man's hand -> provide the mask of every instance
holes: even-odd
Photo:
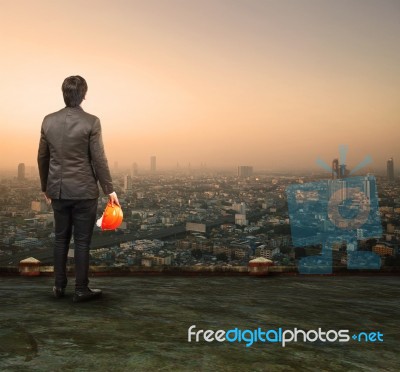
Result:
[[[119,207],[120,205],[116,192],[111,192],[113,193],[109,194],[109,201],[112,207],[115,204],[117,204]]]
[[[52,204],[51,203],[51,198],[48,197],[45,192],[43,194],[47,204],[48,205]]]

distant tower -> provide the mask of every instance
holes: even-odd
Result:
[[[136,162],[134,164],[133,162],[132,169],[132,176],[137,176],[138,174],[138,166]]]
[[[116,171],[117,173],[118,169],[118,161],[114,161],[114,171]]]
[[[349,174],[349,170],[347,169],[345,164],[340,164],[339,166],[339,161],[338,159],[334,159],[332,162],[332,179],[339,179],[346,178]]]
[[[393,158],[390,158],[387,162],[387,177],[388,181],[393,182],[394,180],[394,163]]]
[[[251,166],[238,166],[238,177],[240,178],[244,178],[251,177],[253,173],[253,167]]]
[[[125,192],[133,190],[132,189],[132,179],[130,175],[125,175],[124,180],[124,190]]]
[[[150,169],[152,173],[156,172],[156,156],[151,156],[150,161]]]
[[[364,177],[363,186],[363,191],[366,196],[369,199],[367,200],[371,200],[371,197],[375,197],[373,196],[376,195],[376,189],[375,182],[371,182],[375,179],[374,178],[371,174],[366,174],[368,175]]]
[[[339,163],[338,159],[334,159],[332,162],[332,179],[340,178],[339,177],[340,174],[339,169]]]
[[[18,180],[22,181],[25,180],[25,165],[24,163],[20,163],[18,166]]]
[[[344,178],[348,177],[349,173],[349,170],[347,169],[345,164],[340,164],[339,166],[340,174],[340,178]]]

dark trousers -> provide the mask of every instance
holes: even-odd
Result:
[[[65,288],[67,284],[66,265],[70,241],[73,232],[75,248],[74,255],[75,263],[76,281],[75,286],[78,291],[87,288],[89,282],[88,278],[89,260],[89,250],[94,226],[96,218],[97,204],[97,199],[68,200],[66,199],[53,199],[52,204],[55,222],[54,270],[55,274],[55,286],[61,288]]]

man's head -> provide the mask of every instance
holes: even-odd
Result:
[[[62,85],[62,90],[65,103],[67,107],[75,107],[79,106],[85,97],[88,89],[87,83],[86,83],[85,79],[78,75],[74,76],[67,77],[64,81]]]

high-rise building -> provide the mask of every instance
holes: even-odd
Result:
[[[238,177],[240,178],[244,178],[251,177],[253,173],[253,167],[251,166],[238,166]]]
[[[393,158],[390,158],[387,162],[387,178],[390,182],[394,181],[394,163]]]
[[[339,178],[339,163],[338,159],[334,159],[332,162],[332,179],[336,179]]]
[[[364,177],[363,186],[363,191],[368,200],[371,200],[371,198],[374,198],[377,192],[376,187],[376,186],[373,175],[369,174],[366,174],[368,175]]]
[[[124,178],[124,190],[125,192],[133,190],[132,189],[132,179],[130,175],[125,175]]]
[[[18,175],[17,179],[21,181],[25,179],[25,165],[24,163],[20,163],[18,166]]]
[[[156,156],[151,156],[150,161],[150,168],[151,172],[156,172]]]
[[[132,176],[137,176],[138,174],[138,165],[135,161],[135,163],[133,163],[132,168]]]
[[[347,169],[345,164],[339,164],[339,160],[338,159],[334,159],[332,162],[332,179],[339,179],[346,178],[349,174],[349,170]]]

